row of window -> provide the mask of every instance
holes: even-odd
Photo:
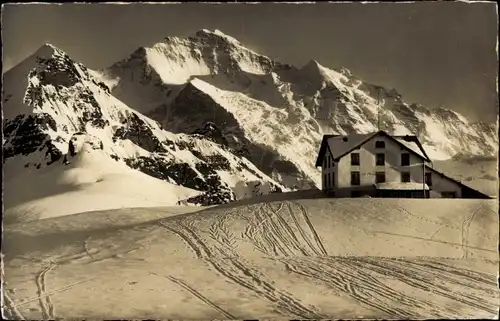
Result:
[[[325,158],[324,161],[323,167],[327,168],[334,167],[334,164],[333,159],[332,159],[330,154],[328,153]]]
[[[327,189],[331,188],[335,186],[335,178],[334,174],[336,173],[326,173],[328,174],[324,174],[323,180],[323,184]]]
[[[324,186],[327,188],[334,187],[335,185],[335,178],[334,173],[326,173],[323,178],[324,182]],[[360,186],[360,171],[351,171],[351,186]],[[386,172],[375,172],[375,183],[382,183],[386,182]],[[406,183],[411,181],[411,177],[410,172],[401,172],[401,181]],[[425,181],[428,186],[432,186],[432,177],[431,173],[425,173]]]
[[[351,166],[360,166],[360,154],[358,153],[351,153]],[[383,153],[377,153],[376,156],[376,166],[385,166],[385,154]],[[401,166],[409,166],[410,164],[410,154],[408,153],[404,153],[402,154],[401,155]]]
[[[359,153],[351,153],[351,166],[360,166],[360,157]],[[385,154],[381,153],[376,153],[376,166],[385,166]],[[334,167],[334,162],[329,153],[325,156],[323,167],[328,168]],[[401,166],[410,166],[410,155],[407,153],[403,153],[401,156]],[[385,141],[375,141],[375,149],[385,149]]]

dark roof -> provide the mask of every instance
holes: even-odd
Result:
[[[327,135],[324,135],[321,142],[320,149],[318,153],[316,162],[315,167],[318,167],[322,165],[323,156],[326,150],[329,137],[330,138],[339,136],[341,135],[336,135],[331,134]]]
[[[414,142],[419,148],[423,153],[425,157],[427,157],[428,160],[430,160],[430,158],[423,147],[419,140],[417,136],[413,135],[400,135],[391,137],[398,139],[403,139],[410,142]]]
[[[364,144],[376,136],[381,135],[388,137],[401,147],[407,150],[418,157],[430,162],[430,159],[425,152],[417,137],[415,136],[392,136],[382,130],[377,132],[368,134],[337,135],[324,135],[322,141],[317,157],[316,164],[315,166],[318,167],[322,165],[322,161],[326,148],[330,146],[329,142],[331,138],[336,138],[340,143],[342,140],[341,148],[334,148],[334,151],[331,150],[333,156],[336,161]],[[408,140],[417,143],[418,147],[422,150],[424,157],[397,140],[397,138],[410,139]]]
[[[438,171],[430,166],[426,165],[425,168],[433,172],[434,172],[444,178],[454,182],[460,186],[462,190],[462,194],[467,194],[472,197],[469,198],[475,198],[492,199],[492,197],[481,192],[468,186],[461,182],[443,173]]]

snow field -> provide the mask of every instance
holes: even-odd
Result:
[[[226,319],[263,318],[362,318],[418,318],[491,317],[498,314],[496,277],[498,266],[496,247],[498,240],[498,219],[494,202],[481,200],[459,202],[444,200],[434,202],[387,200],[310,199],[282,201],[232,207],[216,207],[194,213],[172,215],[169,209],[135,209],[130,211],[87,213],[7,226],[5,241],[7,291],[12,302],[8,310],[14,315],[14,304],[19,313],[28,318],[72,317],[76,316],[124,318],[222,318]],[[144,220],[136,220],[137,214],[143,216]]]

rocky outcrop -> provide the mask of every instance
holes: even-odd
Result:
[[[238,199],[233,191],[235,182],[254,181],[264,183],[279,189],[284,188],[260,171],[240,155],[232,154],[231,140],[225,140],[224,135],[213,125],[208,124],[190,135],[176,134],[164,130],[159,123],[131,109],[113,96],[106,84],[92,74],[82,65],[70,59],[65,53],[49,44],[42,48],[20,68],[15,67],[6,74],[6,79],[23,79],[22,72],[27,82],[24,88],[9,87],[18,94],[6,92],[5,107],[11,116],[4,120],[4,162],[23,162],[26,167],[64,166],[70,164],[85,145],[86,151],[97,150],[104,155],[155,178],[203,192],[185,202],[200,205],[211,205],[225,203]],[[22,109],[12,98],[22,99]]]

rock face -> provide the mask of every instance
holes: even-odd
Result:
[[[234,154],[246,157],[264,173],[290,188],[309,188],[320,184],[319,172],[314,166],[316,152],[323,134],[367,133],[377,130],[378,126],[391,134],[399,135],[410,134],[418,135],[432,159],[447,159],[459,152],[476,155],[495,155],[498,143],[495,124],[473,123],[456,112],[445,109],[427,109],[420,105],[407,103],[397,91],[364,82],[345,68],[329,69],[314,60],[299,68],[278,62],[252,51],[235,39],[218,31],[201,30],[191,37],[169,37],[149,48],[141,48],[129,57],[103,71],[115,84],[112,91],[115,96],[162,124],[165,129],[177,133],[205,133],[207,121],[218,130],[210,133],[217,142],[229,148]]]
[[[211,205],[224,203],[259,194],[260,190],[255,190],[256,181],[261,185],[271,186],[270,191],[283,190],[283,186],[263,173],[244,157],[233,154],[213,128],[207,125],[207,130],[188,135],[171,133],[162,129],[160,124],[133,110],[112,95],[108,86],[96,74],[73,60],[60,50],[50,45],[45,45],[33,55],[5,74],[4,112],[4,165],[11,169],[20,163],[26,168],[38,169],[49,166],[66,166],[80,152],[83,145],[89,150],[98,150],[114,160],[158,179],[200,191],[198,195],[185,200],[185,202],[200,205]]]

